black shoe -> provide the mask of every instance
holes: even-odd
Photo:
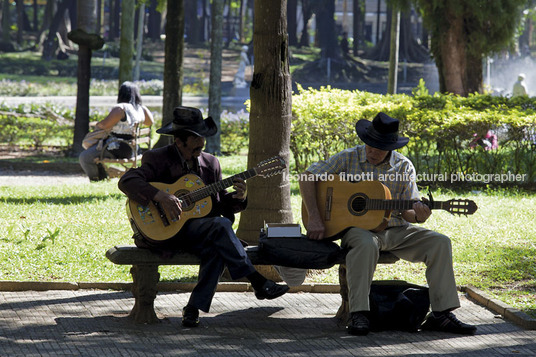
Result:
[[[192,306],[188,305],[183,308],[182,315],[182,325],[185,327],[197,327],[199,324],[199,310]]]
[[[466,324],[458,320],[455,315],[451,312],[447,312],[438,314],[439,316],[434,315],[434,313],[430,313],[427,318],[421,327],[421,329],[426,330],[439,331],[459,334],[474,335],[477,329],[476,326]]]
[[[279,285],[275,283],[275,282],[271,280],[267,280],[263,285],[260,290],[255,290],[255,296],[260,300],[267,299],[269,300],[277,298],[283,295],[290,290],[287,285]]]
[[[370,330],[370,324],[369,320],[364,313],[360,312],[351,312],[348,320],[347,329],[349,334],[356,335],[367,335]]]

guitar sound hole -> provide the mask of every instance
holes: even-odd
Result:
[[[190,201],[187,197],[183,197],[190,193],[189,191],[185,190],[180,190],[174,193],[174,195],[180,199],[181,199],[182,203],[182,211],[187,211],[191,210],[194,206],[195,202],[190,202]]]
[[[350,213],[356,216],[360,216],[366,214],[367,210],[367,196],[361,193],[357,193],[353,195],[349,198],[348,205],[348,209]]]

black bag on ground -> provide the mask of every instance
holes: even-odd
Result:
[[[262,232],[259,241],[259,256],[271,264],[288,267],[308,269],[325,269],[330,268],[342,260],[345,256],[347,252],[334,242],[325,240],[314,240],[308,239],[304,234],[300,237],[272,237],[268,238]]]
[[[429,292],[427,287],[408,283],[404,281],[394,280],[389,281],[376,281],[372,283],[369,297],[371,310],[369,318],[371,325],[371,330],[377,331],[382,330],[398,330],[414,332],[418,329],[424,320],[430,308]]]

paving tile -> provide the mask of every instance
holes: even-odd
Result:
[[[461,295],[462,307],[454,312],[461,321],[478,325],[478,333],[474,336],[461,336],[444,333],[428,332],[409,333],[397,331],[372,332],[366,336],[351,336],[347,334],[344,325],[337,322],[334,316],[340,303],[340,296],[336,294],[310,293],[292,293],[271,301],[258,301],[252,292],[217,292],[210,313],[201,313],[201,325],[197,328],[183,328],[180,321],[182,308],[187,302],[190,293],[178,292],[163,292],[156,297],[155,308],[162,322],[151,325],[135,325],[127,316],[134,302],[129,291],[77,290],[0,292],[0,356],[175,356],[260,356],[364,356],[536,356],[536,331],[523,329]]]

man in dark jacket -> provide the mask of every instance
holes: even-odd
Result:
[[[248,257],[241,242],[236,236],[232,228],[235,213],[245,209],[247,204],[247,187],[244,180],[236,178],[233,185],[235,192],[228,192],[224,189],[211,196],[212,206],[211,212],[202,217],[187,220],[177,234],[166,240],[151,239],[140,234],[135,234],[136,246],[152,249],[169,255],[180,250],[190,252],[199,256],[201,261],[197,285],[192,292],[188,303],[183,310],[182,325],[195,328],[199,322],[199,310],[208,312],[221,274],[226,266],[233,280],[245,277],[250,281],[258,299],[274,299],[286,293],[290,289],[285,285],[279,285],[267,279],[256,271]],[[176,107],[173,122],[157,130],[157,133],[174,136],[174,144],[146,152],[143,157],[141,166],[125,173],[119,181],[119,188],[132,200],[143,206],[154,203],[161,208],[168,220],[173,221],[179,220],[185,204],[176,196],[154,186],[151,182],[173,184],[188,174],[196,174],[206,185],[223,180],[220,164],[216,157],[202,151],[205,143],[205,137],[214,135],[217,131],[217,127],[211,117],[204,120],[199,109],[188,107]]]

